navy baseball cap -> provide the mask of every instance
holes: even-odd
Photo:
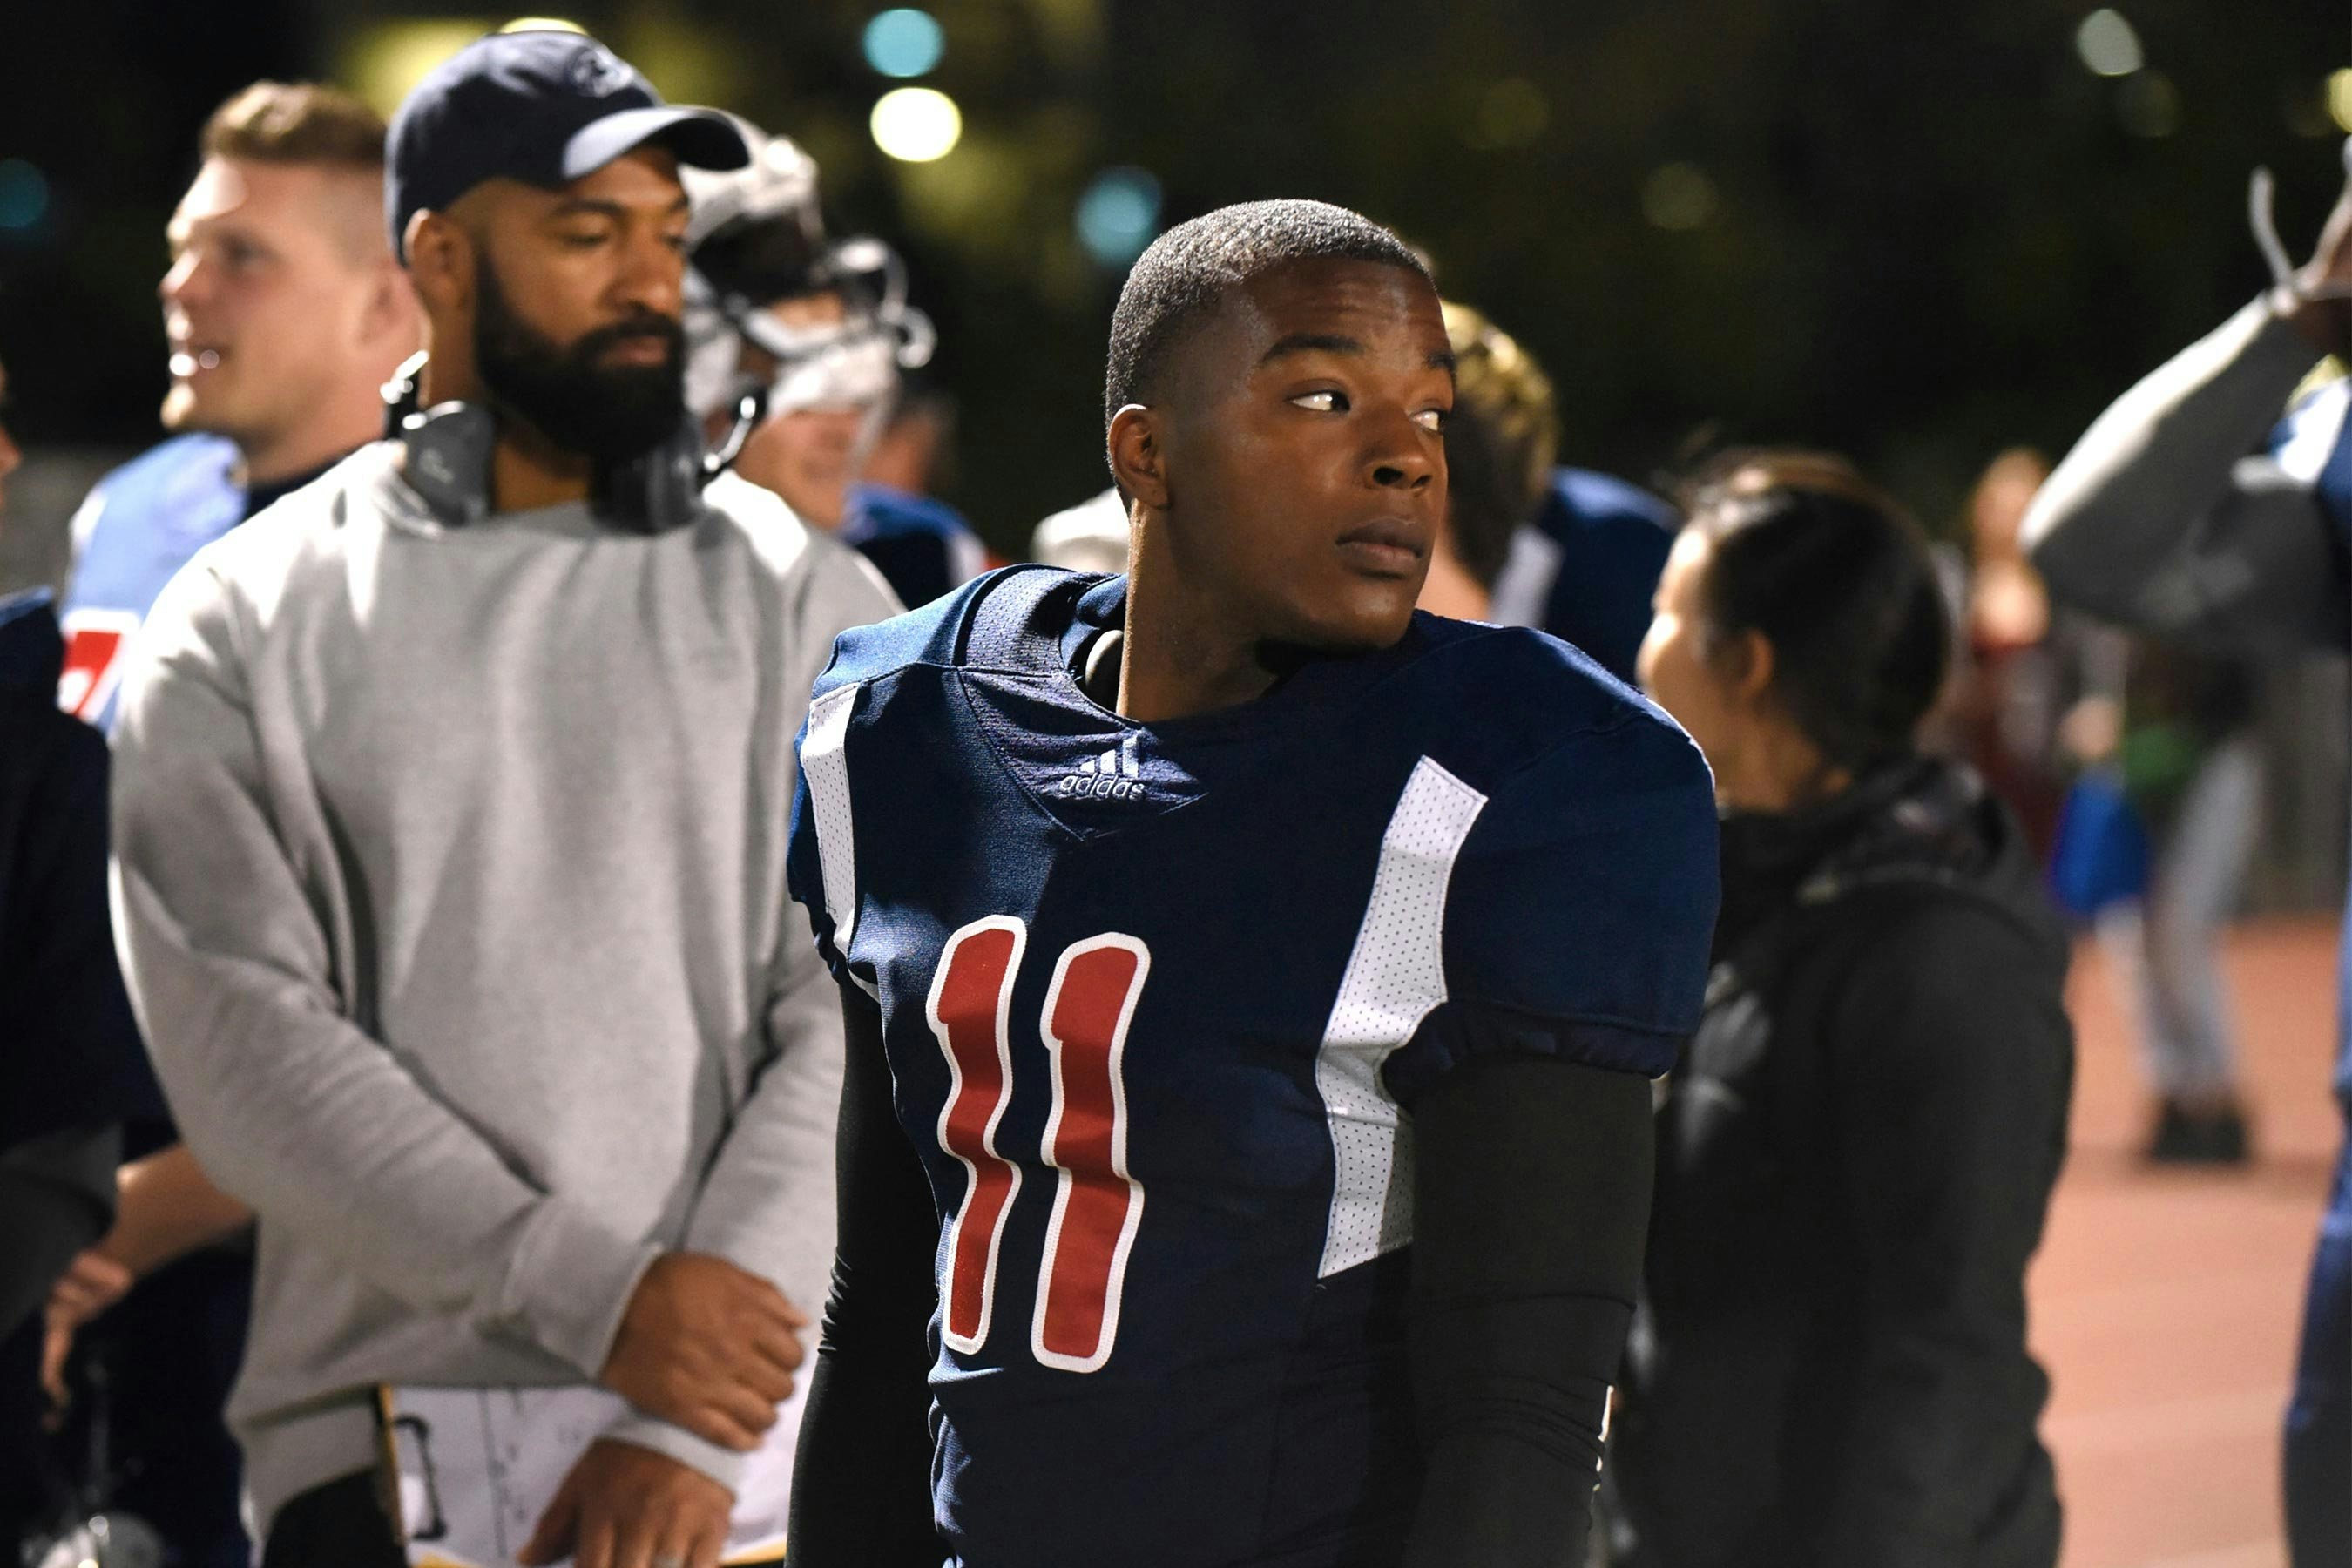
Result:
[[[580,178],[646,142],[657,141],[686,165],[714,170],[740,169],[750,154],[733,121],[717,110],[667,105],[646,79],[603,45],[582,34],[550,29],[492,34],[474,42],[431,72],[402,102],[389,126],[386,158],[386,206],[394,253],[404,260],[404,234],[413,214],[443,209],[481,183],[499,176],[552,189]]]

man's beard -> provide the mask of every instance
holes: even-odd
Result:
[[[684,337],[680,321],[647,311],[584,334],[567,346],[554,342],[514,313],[498,282],[493,266],[480,267],[474,346],[478,372],[494,408],[526,423],[556,447],[613,466],[631,461],[677,433],[685,417],[683,384]],[[618,342],[646,336],[660,338],[667,350],[660,364],[606,365],[598,357]]]

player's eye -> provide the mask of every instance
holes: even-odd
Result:
[[[1443,433],[1449,411],[1436,408],[1419,410],[1412,416],[1413,421],[1423,428],[1433,432]]]
[[[1288,400],[1293,404],[1314,412],[1346,412],[1349,405],[1345,395],[1333,389],[1322,389],[1298,395]]]

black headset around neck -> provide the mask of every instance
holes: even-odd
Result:
[[[422,351],[404,361],[383,390],[386,409],[384,437],[404,445],[404,477],[438,521],[448,526],[470,526],[490,515],[491,459],[497,438],[496,417],[485,404],[454,401],[420,407],[421,381],[429,355]],[[599,519],[626,531],[654,535],[689,524],[698,512],[703,488],[731,466],[764,415],[766,389],[747,391],[737,405],[734,425],[716,448],[707,448],[698,420],[688,415],[672,437],[626,463],[597,465],[592,479],[590,506]]]

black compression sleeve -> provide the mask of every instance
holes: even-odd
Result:
[[[1653,1142],[1649,1086],[1643,1077],[1543,1057],[1483,1058],[1443,1079],[1412,1104],[1415,1157],[1411,1348],[1413,1386],[1428,1468],[1406,1558],[1409,1567],[1555,1568],[1582,1563],[1609,1387],[1617,1372],[1640,1275],[1651,1193]]]
[[[878,1008],[866,995],[844,988],[846,1058],[838,1131],[836,1260],[796,1457],[788,1538],[791,1568],[938,1568],[946,1553],[932,1525],[927,1329],[936,1301],[932,1270],[940,1221],[922,1166],[895,1116]]]

